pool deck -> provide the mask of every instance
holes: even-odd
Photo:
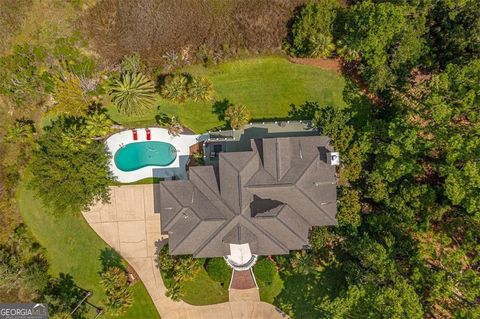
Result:
[[[119,169],[114,162],[114,155],[122,146],[127,144],[147,141],[147,134],[145,128],[137,128],[137,133],[138,139],[134,141],[132,130],[126,130],[112,135],[106,141],[107,148],[112,155],[110,164],[110,168],[117,181],[123,183],[128,183],[151,177],[171,178],[175,176],[177,178],[185,178],[186,173],[185,168],[189,158],[190,152],[190,147],[201,141],[204,137],[200,135],[188,135],[172,136],[168,134],[168,130],[163,128],[150,128],[151,136],[151,141],[159,141],[171,144],[177,151],[177,157],[169,166],[147,166],[134,171],[126,172]]]

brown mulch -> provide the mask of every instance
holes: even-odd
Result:
[[[342,69],[342,64],[341,59],[337,58],[323,59],[325,58],[302,58],[288,57],[289,61],[296,64],[300,64],[312,66],[320,68],[326,70],[332,70],[337,72],[340,73]]]
[[[246,270],[248,271],[234,271],[231,286],[230,288],[235,289],[248,289],[255,288],[256,286],[250,270]]]

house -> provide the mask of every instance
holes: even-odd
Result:
[[[251,139],[249,151],[219,152],[217,165],[190,167],[188,180],[163,181],[155,186],[155,208],[161,219],[161,232],[169,235],[169,246],[170,254],[177,255],[189,254],[195,257],[225,257],[226,261],[236,270],[245,270],[253,266],[258,255],[275,255],[288,254],[290,250],[309,248],[309,232],[313,226],[336,225],[336,184],[335,167],[338,157],[330,145],[330,138],[323,136],[295,136]]]

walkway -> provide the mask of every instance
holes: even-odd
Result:
[[[111,187],[111,203],[107,204],[98,203],[91,208],[89,212],[84,213],[85,219],[101,238],[120,253],[135,270],[144,284],[152,299],[162,319],[187,319],[191,318],[202,319],[222,318],[229,319],[266,318],[270,319],[285,318],[273,305],[263,302],[240,298],[224,303],[206,306],[193,306],[183,302],[175,302],[165,296],[166,289],[155,263],[155,254],[160,241],[165,237],[160,234],[160,215],[154,214],[153,205],[153,185],[130,185],[126,186]]]

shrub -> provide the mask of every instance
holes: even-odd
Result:
[[[118,316],[126,312],[127,309],[132,305],[133,299],[130,289],[127,275],[124,270],[118,267],[110,267],[101,275],[102,279],[101,282],[105,289],[107,298],[106,303],[108,309],[114,316]]]
[[[211,83],[208,79],[204,78],[192,77],[191,81],[189,82],[188,89],[188,96],[194,100],[195,101],[201,101],[199,100],[207,101],[211,100],[214,92],[213,87]]]
[[[251,116],[250,112],[246,106],[242,105],[231,105],[226,109],[225,113],[225,117],[228,121],[230,125],[233,129],[238,129],[249,122],[251,118]]]
[[[333,24],[336,17],[339,2],[336,0],[321,0],[320,2],[307,4],[294,19],[291,31],[291,43],[287,49],[294,55],[305,57],[326,57],[330,55],[334,49],[333,40]]]
[[[120,113],[123,113],[129,115],[141,113],[155,104],[155,84],[144,75],[140,73],[132,74],[134,73],[127,73],[122,75],[120,79],[113,82],[111,86],[111,91],[112,101],[115,105]]]
[[[264,258],[264,259],[259,260],[254,267],[254,271],[256,278],[257,281],[261,281],[265,283],[270,283],[272,282],[277,271],[275,263],[272,260]]]
[[[229,284],[232,274],[232,269],[228,266],[223,258],[213,258],[208,261],[208,262],[206,266],[206,269],[209,276],[212,280],[222,283],[223,285],[224,286]]]
[[[122,59],[120,67],[121,71],[122,74],[133,73],[133,74],[145,72],[146,68],[141,59],[140,55],[137,53],[134,54],[126,56]]]
[[[54,95],[56,102],[53,112],[58,114],[59,113],[67,115],[76,116],[80,116],[85,115],[88,109],[89,105],[89,100],[86,94],[82,89],[80,79],[75,75],[71,74],[67,74],[61,79],[57,80]]]

